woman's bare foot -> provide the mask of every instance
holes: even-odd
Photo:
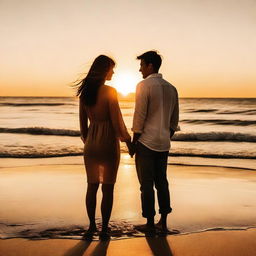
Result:
[[[94,224],[90,224],[89,228],[88,228],[87,232],[90,232],[94,233],[98,231],[95,223]]]
[[[99,235],[100,240],[105,241],[109,240],[111,238],[110,231],[111,233],[111,228],[107,227],[108,228],[104,227],[106,228],[102,228],[102,230]]]
[[[95,233],[98,231],[96,225],[97,224],[93,224],[89,226],[88,230],[84,233],[83,238],[84,239],[88,241],[92,241],[93,239],[94,232]]]

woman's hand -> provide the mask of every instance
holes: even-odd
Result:
[[[171,128],[170,131],[170,140],[172,138],[175,132],[176,131]]]
[[[131,157],[132,159],[135,153],[135,145],[130,141],[128,142],[126,142],[126,144],[128,148],[129,154]]]
[[[85,144],[85,140],[83,136],[80,137],[83,143]]]

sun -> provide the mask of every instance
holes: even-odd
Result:
[[[134,73],[129,71],[116,71],[111,82],[112,86],[116,88],[118,92],[125,96],[131,93],[135,92],[137,83],[142,79],[139,73],[137,74]]]

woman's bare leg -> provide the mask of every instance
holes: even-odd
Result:
[[[97,192],[99,185],[100,184],[94,184],[88,183],[87,191],[86,196],[86,205],[87,213],[89,218],[90,224],[88,231],[92,231],[92,232],[96,231],[95,215],[96,205],[96,198]]]
[[[102,222],[102,232],[107,232],[108,228],[108,225],[111,214],[113,203],[113,198],[114,184],[102,184],[102,188],[103,196],[101,204]]]

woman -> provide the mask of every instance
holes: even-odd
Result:
[[[115,63],[112,59],[104,55],[100,55],[94,61],[86,77],[78,83],[79,87],[77,93],[80,99],[79,110],[81,137],[84,143],[84,160],[88,184],[86,196],[86,207],[90,223],[89,228],[85,234],[85,238],[90,239],[97,230],[95,220],[96,196],[99,184],[102,184],[102,189],[103,197],[101,202],[102,224],[102,228],[100,235],[100,239],[109,239],[108,226],[113,204],[113,194],[120,157],[120,150],[119,141],[126,142],[129,149],[131,146],[131,138],[128,133],[122,117],[117,98],[117,93],[115,89],[104,84],[106,80],[111,80]],[[91,123],[88,128],[88,118]]]

